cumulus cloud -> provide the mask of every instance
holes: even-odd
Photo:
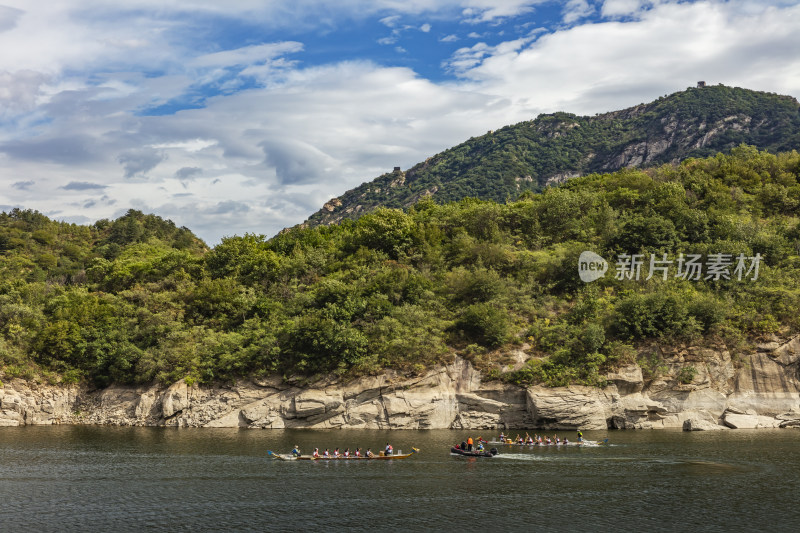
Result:
[[[139,176],[143,176],[149,171],[153,169],[160,163],[166,159],[166,155],[162,152],[147,148],[142,148],[135,150],[131,150],[121,154],[118,157],[118,162],[124,167],[124,178],[133,178]]]
[[[299,140],[274,139],[260,143],[266,157],[265,161],[268,166],[274,167],[278,181],[281,185],[312,183],[318,180],[330,157],[314,146]]]
[[[515,99],[521,106],[550,111],[564,109],[581,113],[593,113],[643,102],[691,85],[700,79],[756,89],[793,94],[800,92],[800,36],[793,28],[800,27],[800,5],[766,9],[756,13],[747,13],[736,2],[662,2],[641,13],[638,19],[626,23],[610,21],[576,26],[542,35],[522,46],[476,47],[455,53],[449,65],[464,79],[474,82],[475,89]],[[633,101],[632,94],[640,95]]]

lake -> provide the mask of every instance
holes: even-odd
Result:
[[[491,460],[450,456],[448,446],[467,438],[467,431],[260,430],[41,426],[0,429],[0,531],[212,531],[331,531],[335,530],[404,531],[434,530],[545,531],[739,531],[800,529],[800,430],[743,430],[715,432],[645,431],[585,432],[585,439],[609,439],[610,446],[545,448],[498,446],[501,454]],[[286,462],[267,458],[266,450],[286,453],[297,443],[305,453],[316,447],[382,449],[387,441],[405,453],[416,445],[422,452],[407,459],[394,461]],[[497,438],[495,432],[471,432],[472,437]],[[560,432],[573,440],[575,432]]]

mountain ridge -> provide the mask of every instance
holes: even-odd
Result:
[[[774,153],[800,147],[800,103],[790,96],[718,85],[692,88],[624,109],[590,116],[561,112],[546,114],[475,137],[426,159],[404,172],[397,168],[330,200],[306,220],[307,225],[332,224],[347,218],[354,219],[379,207],[407,208],[426,195],[443,204],[469,197],[503,202],[517,197],[525,191],[539,192],[544,188],[582,175],[610,172],[624,168],[673,164],[690,157],[706,157],[744,143]]]

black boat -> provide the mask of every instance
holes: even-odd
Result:
[[[451,447],[451,454],[455,454],[460,455],[471,457],[493,457],[499,453],[496,447],[488,451],[476,451],[478,450],[471,451],[463,449],[459,447]]]

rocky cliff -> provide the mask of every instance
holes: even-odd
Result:
[[[402,378],[391,373],[344,383],[332,381],[305,386],[292,385],[277,378],[226,386],[202,387],[181,381],[169,386],[125,387],[113,386],[103,390],[43,385],[15,379],[0,388],[0,425],[7,426],[71,423],[152,426],[279,428],[439,429],[538,428],[548,429],[665,428],[702,429],[800,427],[800,335],[786,342],[776,341],[759,345],[753,353],[733,360],[726,349],[691,348],[670,350],[659,346],[661,364],[656,373],[633,364],[607,376],[608,385],[602,389],[578,386],[551,388],[536,386],[525,388],[496,381],[484,381],[468,361],[461,359],[414,379]],[[683,368],[693,368],[688,377]]]

